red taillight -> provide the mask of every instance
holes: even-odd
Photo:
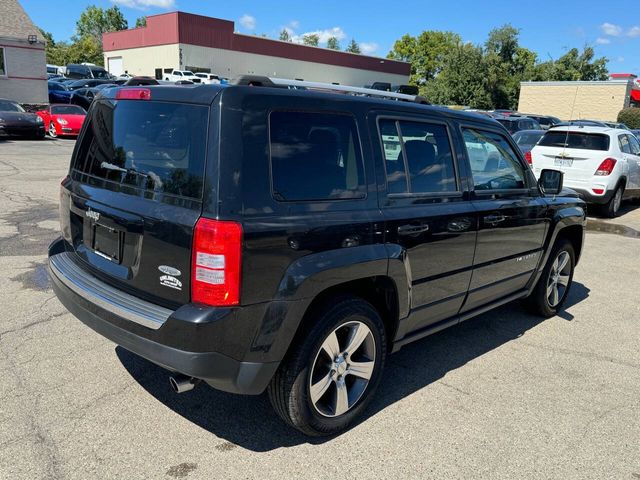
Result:
[[[529,165],[533,165],[532,157],[531,152],[532,151],[527,151],[524,156],[526,160]]]
[[[617,160],[612,158],[607,158],[602,162],[598,168],[595,173],[596,176],[607,176],[611,174],[616,164]]]
[[[599,195],[604,193],[604,189],[600,188],[593,188],[592,190],[594,193]]]
[[[240,295],[241,273],[242,225],[236,222],[218,221],[204,218],[200,218],[196,225],[194,234],[191,271],[191,301],[214,306],[230,306],[239,304]]]
[[[126,99],[133,100],[151,100],[151,90],[147,88],[120,88],[116,93],[116,100]]]

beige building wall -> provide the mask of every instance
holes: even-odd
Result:
[[[115,51],[104,52],[104,62],[105,68],[108,68],[110,59],[122,57],[122,70],[136,76],[146,76],[155,77],[155,68],[178,68],[179,60],[179,48],[178,44],[172,44],[168,45],[154,46]]]
[[[252,74],[293,79],[302,78],[309,81],[328,82],[337,82],[344,85],[362,86],[376,81],[389,82],[393,84],[406,84],[409,80],[407,76],[296,60],[185,44],[170,45],[105,52],[105,66],[110,58],[122,57],[124,70],[131,74],[154,76],[156,68],[168,68],[185,69],[189,67],[210,68],[212,73],[229,78],[244,74]]]
[[[611,121],[616,121],[619,111],[629,106],[632,83],[625,80],[610,80],[612,81],[574,82],[521,82],[518,112],[555,116],[563,120],[587,119]]]

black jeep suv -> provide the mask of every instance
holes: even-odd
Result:
[[[547,169],[538,183],[507,131],[492,119],[414,103],[363,96],[264,86],[191,86],[159,86],[107,89],[94,101],[73,153],[69,173],[60,186],[61,237],[49,247],[50,273],[57,297],[83,323],[123,347],[173,372],[170,380],[177,392],[188,390],[201,380],[220,390],[245,394],[268,393],[276,412],[291,425],[312,436],[340,432],[364,410],[384,376],[385,356],[406,344],[519,298],[543,316],[553,316],[566,300],[584,240],[585,204],[574,196],[561,194],[562,173]]]

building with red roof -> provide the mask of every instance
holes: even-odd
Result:
[[[212,73],[227,78],[248,74],[361,86],[378,81],[394,84],[405,84],[409,82],[410,67],[409,63],[382,58],[302,45],[295,43],[236,33],[232,21],[179,12],[172,12],[147,17],[147,26],[103,34],[103,44],[105,67],[113,74],[118,75],[126,72],[135,75],[146,75],[161,79],[173,69]]]

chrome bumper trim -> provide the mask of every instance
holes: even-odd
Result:
[[[138,298],[115,288],[101,281],[94,276],[80,268],[71,258],[72,254],[65,252],[49,257],[50,271],[59,281],[84,299],[122,318],[155,330],[159,329],[169,317],[173,311]]]

